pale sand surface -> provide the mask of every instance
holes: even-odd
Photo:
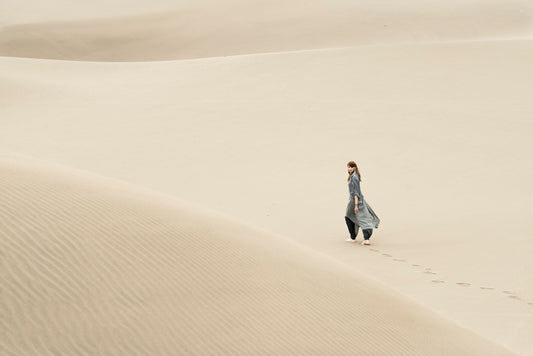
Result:
[[[4,310],[2,348],[6,354],[256,354],[406,354],[503,355],[511,353],[477,335],[460,328],[385,287],[370,281],[334,260],[285,239],[164,197],[123,184],[78,172],[18,159],[3,158],[0,162],[1,231],[3,258],[2,284],[4,289],[1,300]]]
[[[488,21],[472,21],[467,25],[437,37],[423,26],[413,28],[409,39],[400,31],[384,39],[369,31],[363,40],[347,36],[348,44],[399,42],[395,45],[378,45],[162,62],[128,63],[78,62],[0,57],[0,149],[4,154],[35,157],[126,181],[215,210],[284,237],[272,239],[272,248],[291,255],[291,238],[336,260],[376,289],[374,294],[395,294],[367,281],[370,276],[460,325],[521,354],[532,354],[533,309],[531,221],[532,142],[533,42],[522,37],[530,31],[529,24],[506,14],[527,3],[490,3],[506,10],[489,13],[510,26],[499,27]],[[384,223],[375,233],[371,249],[342,241],[346,235],[343,217],[347,195],[345,163],[353,158],[359,163],[363,177],[363,192]],[[105,44],[93,49],[115,60],[133,60],[144,51],[147,59],[180,58],[169,46],[152,47],[148,42],[113,53]],[[298,30],[287,47],[278,47],[275,40],[239,42],[245,52],[339,46],[338,39],[306,42]],[[198,40],[195,56],[232,54],[233,42],[222,34],[217,47]],[[450,24],[449,12],[469,11],[452,5],[435,23]],[[36,184],[56,171],[40,175],[40,168],[31,170]],[[331,271],[333,267],[320,258],[311,265]],[[429,5],[416,11],[438,13],[443,9]],[[364,345],[393,353],[394,341],[388,346]],[[177,213],[154,207],[157,212],[164,210],[169,223]],[[306,269],[307,257],[292,257]],[[278,270],[273,270],[263,278],[278,279]],[[414,308],[413,315],[427,315],[423,307]],[[161,348],[175,346],[163,336]],[[394,312],[395,302],[386,304],[385,312]],[[37,21],[58,21],[64,18],[44,17]],[[193,230],[201,217],[190,217]],[[98,186],[107,194],[118,188]],[[138,203],[142,207],[156,196],[150,196]],[[224,230],[239,229],[225,221]],[[145,337],[138,347],[154,342]],[[61,207],[68,198],[50,205]],[[237,238],[231,242],[237,246],[245,240]],[[135,336],[147,330],[134,329]],[[126,205],[128,200],[111,200]],[[519,18],[531,18],[528,11]],[[227,24],[223,30],[236,31]],[[223,293],[238,293],[230,288]],[[332,346],[315,342],[326,349]],[[95,218],[96,225],[105,223]]]
[[[7,18],[0,23],[0,55],[8,56],[76,60],[123,61],[165,60],[282,51],[350,46],[360,44],[507,38],[511,36],[527,37],[533,34],[532,1],[486,1],[472,0],[439,2],[435,1],[430,5],[424,0],[372,2],[368,1],[338,0],[305,1],[239,0],[208,1],[182,2],[174,5],[173,10],[155,11],[170,6],[167,1],[156,1],[147,7],[144,14],[136,13],[134,3],[119,9],[120,0],[104,5],[90,2],[75,9],[61,2],[54,6],[62,11],[21,11],[17,5],[6,3]]]

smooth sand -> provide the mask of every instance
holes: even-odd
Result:
[[[18,159],[4,159],[0,162],[2,211],[3,288],[2,303],[5,312],[2,348],[7,354],[261,354],[429,354],[502,355],[511,353],[479,336],[460,328],[394,292],[357,274],[350,268],[305,247],[289,242],[284,238],[251,228],[173,200],[101,178]]]
[[[413,0],[406,2],[380,2],[344,0],[313,1],[231,0],[174,4],[174,10],[156,11],[169,6],[168,1],[159,0],[148,6],[145,14],[139,13],[131,4],[122,11],[116,9],[112,3],[105,6],[94,4],[52,13],[43,10],[40,19],[28,12],[17,11],[13,5],[11,18],[5,19],[0,34],[0,54],[9,56],[91,61],[136,61],[165,60],[336,47],[381,43],[413,43],[456,40],[509,38],[509,36],[528,37],[532,34],[532,7],[530,1],[481,1],[477,0],[447,1],[445,5],[435,2],[428,7],[427,1]],[[110,9],[97,16],[99,7]],[[91,14],[97,18],[87,18]],[[64,17],[69,13],[70,19]]]
[[[299,29],[275,27],[291,41],[281,46],[274,36],[262,41],[251,35],[240,42],[224,34],[240,30],[220,21],[220,39],[210,44],[193,36],[188,38],[197,57],[262,51],[286,52],[156,62],[80,62],[80,59],[130,61],[143,59],[183,58],[171,45],[124,44],[124,51],[97,41],[86,52],[75,50],[77,31],[56,51],[20,42],[12,27],[4,28],[1,41],[30,56],[67,53],[76,61],[0,57],[0,148],[9,185],[2,185],[4,195],[0,225],[10,262],[18,252],[22,260],[6,264],[4,278],[18,294],[7,293],[2,297],[13,325],[5,345],[35,352],[77,352],[76,344],[94,351],[94,335],[105,335],[101,349],[110,353],[173,351],[178,345],[200,354],[216,351],[251,353],[255,343],[262,345],[259,352],[305,352],[309,342],[315,351],[342,350],[396,354],[443,354],[463,350],[465,354],[485,352],[485,346],[498,353],[494,342],[520,354],[531,354],[533,347],[532,228],[530,202],[533,104],[533,42],[526,3],[492,2],[493,10],[472,12],[453,3],[447,7],[414,3],[398,13],[390,3],[391,22],[421,14],[450,30],[438,37],[427,26],[412,27],[408,40],[399,29],[392,37],[340,37],[311,26],[322,40],[307,40]],[[384,222],[373,238],[373,247],[347,243],[343,217],[347,194],[345,163],[355,158],[363,173],[363,193]],[[202,308],[202,292],[214,283],[243,326],[229,326],[236,333],[202,329],[235,321],[222,312],[213,314]],[[260,297],[270,290],[268,300],[284,307],[287,325],[307,327],[310,320],[331,320],[310,337],[294,332],[287,339],[276,339],[284,319],[267,313]],[[54,281],[65,277],[63,284],[51,283],[37,290],[31,273],[40,261],[57,262],[47,249],[55,245],[76,271],[49,268],[44,277]],[[132,14],[148,19],[152,14],[116,12],[116,34],[108,15],[103,20],[76,20],[68,25],[79,28],[104,20],[109,26],[104,32],[122,37]],[[185,264],[194,266],[188,273],[203,279],[188,295],[178,293],[179,286],[163,283]],[[136,231],[153,232],[162,245],[178,252],[181,243],[191,245],[191,252],[162,255],[158,244],[149,245],[151,256],[141,254],[146,245]],[[72,194],[100,202],[86,207],[82,215],[89,217],[71,236],[59,228],[81,220],[70,205],[85,206],[84,200],[71,201]],[[136,184],[124,189],[122,183],[107,183],[88,174],[48,167],[55,163]],[[248,228],[186,204],[177,207],[167,202],[176,197],[244,222]],[[260,274],[250,277],[236,255],[262,258],[252,263]],[[223,275],[211,276],[209,260],[220,258],[229,264]],[[60,30],[65,18],[49,16],[34,20]],[[54,315],[76,309],[82,321],[70,330],[69,318]],[[281,10],[255,14],[265,20],[252,28],[262,30]],[[469,26],[452,26],[449,15],[461,13],[470,19]],[[139,299],[141,287],[149,278],[156,297]],[[329,295],[313,308],[311,284]],[[222,241],[229,245],[226,256],[204,241]],[[87,239],[112,240],[115,247],[102,244],[90,251]],[[284,294],[276,292],[285,275],[295,287]],[[83,282],[94,283],[94,293],[82,300]],[[33,220],[42,211],[57,209],[33,228]],[[436,327],[427,340],[410,331]],[[448,342],[429,351],[432,334]],[[145,307],[134,316],[128,306],[135,300]],[[210,31],[214,20],[189,22]],[[84,241],[79,249],[60,245],[68,240]],[[124,271],[98,282],[110,267]],[[34,194],[23,194],[25,179],[35,186]],[[108,285],[122,285],[130,292],[108,291]],[[183,313],[179,303],[189,301],[194,308]],[[298,322],[293,308],[310,314]],[[336,335],[337,347],[320,335]],[[357,320],[363,320],[374,332],[367,334]],[[480,13],[505,24],[479,20]],[[124,272],[138,265],[142,276]],[[170,9],[166,16],[197,6]],[[102,266],[87,268],[88,261],[101,261]],[[185,324],[170,319],[170,315],[185,317]],[[332,2],[327,8],[350,13]],[[217,226],[204,231],[205,220]],[[32,301],[22,304],[17,301],[26,295]],[[92,309],[104,308],[105,313],[91,314]],[[143,193],[143,187],[163,195]],[[239,281],[247,281],[245,289],[238,289]],[[62,292],[65,299],[48,298]],[[184,257],[188,263],[170,263]],[[133,339],[137,347],[123,346]],[[183,331],[179,325],[196,325]]]

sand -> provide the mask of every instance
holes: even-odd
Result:
[[[289,1],[239,0],[184,2],[177,4],[159,0],[146,5],[122,4],[120,0],[104,5],[94,1],[71,10],[69,4],[57,4],[53,13],[48,10],[25,12],[18,10],[16,3],[7,8],[0,35],[0,53],[8,56],[90,61],[144,61],[182,59],[323,48],[343,47],[366,44],[389,44],[481,39],[529,38],[532,33],[532,6],[530,1],[503,1],[455,0],[440,4],[435,1],[428,6],[427,1],[411,0],[406,3],[395,1],[380,2],[343,0],[313,1],[293,0]],[[30,3],[24,7],[40,7]]]
[[[74,353],[270,353],[483,354],[532,353],[533,310],[530,184],[533,174],[528,164],[531,155],[533,50],[528,2],[424,4],[410,1],[410,6],[358,4],[331,2],[313,7],[293,1],[284,7],[243,6],[227,1],[225,17],[204,14],[223,10],[213,3],[171,5],[162,1],[122,11],[117,2],[67,14],[57,1],[55,11],[23,12],[13,6],[3,15],[0,36],[0,151],[2,158],[0,228],[5,261],[2,273],[3,301],[7,314],[4,346],[13,354]],[[374,234],[370,248],[345,242],[346,161],[356,159],[363,175],[363,192],[384,223]],[[373,29],[378,15],[393,24],[408,23],[410,27],[393,26],[386,34]],[[248,19],[248,26],[269,35],[258,36],[233,17]],[[24,36],[31,32],[47,37],[47,45]],[[198,14],[182,22],[177,20],[181,11]],[[128,41],[125,36],[142,33],[144,41]],[[182,26],[179,37],[167,26]],[[101,36],[119,43],[111,46]],[[295,13],[307,20],[294,21]]]
[[[18,159],[6,159],[1,162],[3,210],[2,248],[5,252],[3,278],[4,293],[2,298],[5,308],[3,348],[8,354],[96,354],[210,354],[214,353],[235,354],[324,354],[385,353],[418,354],[507,354],[505,350],[472,333],[460,328],[385,287],[367,280],[349,268],[325,256],[276,236],[155,194],[151,194],[118,182]]]

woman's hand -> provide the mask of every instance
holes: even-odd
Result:
[[[359,211],[358,207],[356,206],[354,210],[355,213],[358,213]]]

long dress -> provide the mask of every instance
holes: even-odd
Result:
[[[360,179],[358,173],[353,173],[348,184],[350,194],[345,216],[347,217],[359,227],[364,230],[378,228],[380,220],[367,202],[362,193],[360,187]],[[358,213],[354,213],[355,205],[355,196],[358,196]]]

